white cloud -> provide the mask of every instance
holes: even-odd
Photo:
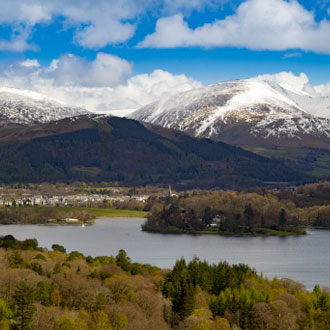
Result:
[[[216,9],[223,4],[230,1],[231,0],[162,0],[164,1],[160,1],[162,8],[162,12],[166,14],[171,14],[181,12],[189,13],[193,10],[202,11],[207,7],[211,7],[212,9]]]
[[[141,2],[128,0],[65,0],[0,0],[0,24],[10,25],[14,29],[19,26],[29,30],[29,35],[31,35],[31,30],[37,23],[50,24],[58,17],[64,18],[65,26],[72,26],[75,30],[75,40],[81,45],[88,48],[101,48],[109,44],[114,44],[123,42],[130,38],[134,33],[135,29],[135,24],[129,21],[137,18],[151,2],[151,0]],[[22,51],[28,49],[18,45],[16,40],[3,40],[2,49]]]
[[[293,53],[287,53],[283,55],[282,59],[287,59],[301,57],[302,55],[303,54],[299,52],[295,52]]]
[[[38,60],[34,59],[27,59],[19,63],[20,66],[28,68],[33,68],[40,67],[40,62],[39,64]]]
[[[291,72],[279,72],[281,73],[272,74],[268,74],[260,75],[254,79],[266,80],[277,84],[289,90],[297,92],[302,92],[306,91],[311,87],[312,87],[309,83],[309,79],[307,75],[305,73],[301,73],[298,75],[296,75]]]
[[[194,88],[198,88],[203,85],[199,82],[182,74],[180,75],[174,75],[168,72],[161,70],[156,70],[149,74],[140,74],[129,79],[126,84],[117,86],[112,92],[112,97],[108,98],[111,100],[110,106],[112,109],[121,108],[135,108],[135,109],[164,97],[170,96],[176,93],[186,91]]]
[[[209,24],[205,24],[194,29],[189,27],[182,14],[173,15],[169,17],[161,18],[157,21],[155,33],[148,35],[138,47],[170,48],[173,47],[189,47],[193,46],[210,47],[242,47],[257,50],[275,50],[300,49],[330,54],[330,21],[325,19],[317,23],[313,12],[308,12],[297,0],[247,0],[239,6],[235,14]]]
[[[41,93],[69,104],[84,107],[89,110],[97,112],[106,112],[111,110],[130,109],[135,109],[154,101],[164,96],[169,96],[179,92],[202,86],[199,82],[184,75],[176,75],[160,70],[156,70],[150,74],[141,74],[128,78],[132,73],[132,65],[125,60],[109,54],[99,53],[94,61],[90,62],[73,55],[66,55],[52,61],[48,67],[39,67],[34,59],[18,63],[5,68],[0,74],[0,86],[28,89]]]
[[[28,42],[29,38],[30,28],[26,27],[18,26],[14,26],[16,27],[13,27],[11,36],[9,40],[5,39],[0,39],[0,49],[1,51],[22,52],[28,50],[33,50],[33,51],[37,50],[37,46],[32,43]]]
[[[49,68],[41,71],[40,76],[47,78],[51,78],[55,85],[64,86],[76,86],[99,87],[111,87],[119,84],[125,81],[128,77],[132,75],[133,65],[125,60],[110,54],[98,53],[94,61],[90,62],[80,57],[71,54],[62,56],[58,59],[52,61]]]
[[[13,39],[0,41],[0,50],[23,51],[32,47],[27,42],[28,38],[31,34],[35,25],[39,24],[52,24],[58,17],[65,27],[72,27],[74,30],[74,41],[85,48],[99,49],[111,44],[120,44],[130,39],[135,33],[137,25],[142,20],[139,18],[149,12],[157,16],[165,13],[172,14],[179,11],[188,12],[192,10],[202,10],[208,6],[214,6],[227,0],[144,0],[142,1],[134,0],[35,0],[0,0],[0,25],[11,26],[14,30],[18,27],[23,28],[29,31],[28,35],[22,36],[19,40]]]

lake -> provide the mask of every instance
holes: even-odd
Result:
[[[259,272],[270,278],[277,276],[278,278],[287,277],[303,283],[311,290],[315,284],[330,286],[330,231],[324,230],[309,230],[307,236],[277,237],[226,237],[214,235],[201,235],[197,236],[169,234],[158,234],[142,232],[140,226],[146,220],[138,218],[112,218],[110,219],[98,219],[96,225],[83,227],[74,226],[26,225],[0,225],[0,235],[12,234],[18,239],[37,238],[39,245],[50,249],[52,244],[56,243],[64,246],[68,252],[76,250],[90,256],[107,255],[116,255],[119,249],[124,248],[133,261],[150,264],[164,268],[172,267],[176,259],[183,257],[190,261],[195,255],[202,259],[214,264],[224,259],[230,263],[246,263],[253,267]]]

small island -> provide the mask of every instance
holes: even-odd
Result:
[[[178,206],[178,204],[172,204],[167,208],[163,209],[162,212],[150,214],[146,221],[142,226],[142,231],[162,233],[193,234],[209,234],[233,236],[279,236],[302,235],[306,234],[305,230],[291,219],[288,219],[285,209],[281,209],[279,213],[279,218],[277,223],[258,223],[255,218],[252,207],[248,205],[242,214],[226,214],[220,211],[214,216],[209,208],[206,208],[203,216],[199,217],[193,209],[188,211]]]
[[[152,206],[146,221],[142,226],[142,231],[162,233],[209,234],[235,236],[275,236],[306,235],[305,229],[308,225],[305,220],[307,216],[301,208],[297,208],[294,204],[286,200],[281,200],[268,192],[264,193],[257,193],[226,191],[201,191],[199,192],[186,193],[182,195],[170,195]]]

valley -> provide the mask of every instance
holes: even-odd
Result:
[[[330,0],[191,0],[140,1],[136,0],[0,0],[0,330],[330,330]]]

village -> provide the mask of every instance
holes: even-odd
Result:
[[[92,206],[99,203],[110,202],[116,203],[114,202],[122,203],[126,202],[133,201],[144,203],[148,200],[149,196],[147,195],[135,195],[131,196],[127,195],[116,196],[112,196],[100,194],[76,194],[78,195],[58,196],[53,196],[33,195],[21,196],[18,198],[12,198],[9,196],[4,196],[0,195],[0,206],[10,207],[11,206],[62,206],[60,207],[66,206],[70,207],[77,206]]]

